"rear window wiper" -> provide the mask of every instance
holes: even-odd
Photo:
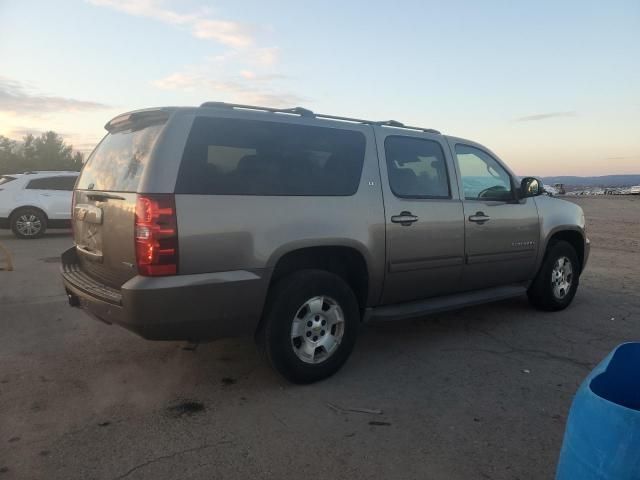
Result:
[[[118,200],[125,200],[125,198],[124,197],[108,193],[100,192],[93,192],[87,194],[87,198],[91,199],[92,200],[107,200],[111,199]]]

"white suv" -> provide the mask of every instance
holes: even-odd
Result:
[[[19,174],[14,174],[0,176],[0,228],[10,228],[18,238],[28,239],[41,237],[45,232],[47,228],[68,228],[70,224],[72,193],[79,172],[65,171],[38,171]]]

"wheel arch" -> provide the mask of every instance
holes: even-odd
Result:
[[[578,257],[580,264],[579,266],[581,273],[584,266],[585,256],[585,237],[583,233],[580,229],[573,227],[560,227],[551,232],[546,243],[545,250],[545,256],[551,246],[560,241],[565,241],[573,247]]]
[[[269,289],[276,282],[285,276],[296,271],[304,269],[319,269],[328,271],[341,277],[353,290],[361,309],[365,308],[371,301],[371,295],[370,272],[368,259],[364,249],[355,242],[341,242],[309,245],[302,243],[296,243],[283,248],[273,254],[268,263],[268,267],[271,271],[269,282]]]
[[[13,219],[13,216],[21,211],[21,210],[32,209],[40,211],[44,216],[46,221],[48,222],[49,218],[46,212],[43,208],[36,205],[33,205],[29,204],[27,205],[22,205],[13,209],[10,213],[8,217],[10,219],[10,223]]]

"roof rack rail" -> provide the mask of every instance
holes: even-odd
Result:
[[[405,126],[404,124],[395,120],[388,120],[386,121],[381,121],[377,122],[378,125],[383,126],[388,126],[400,128],[404,128]]]
[[[274,113],[279,113],[290,114],[308,117],[316,116],[311,110],[298,107],[283,109],[242,104],[236,104],[223,102],[209,101],[201,104],[200,107],[206,107],[225,108],[232,109],[251,110],[264,111]]]
[[[324,114],[317,114],[310,110],[300,107],[289,108],[283,109],[242,104],[212,101],[208,101],[201,104],[200,107],[206,107],[261,111],[280,114],[297,115],[301,117],[306,117],[330,120],[344,121],[346,122],[381,126],[388,127],[399,128],[435,134],[440,134],[441,132],[435,129],[407,126],[400,122],[394,120],[380,121],[374,121],[362,119]]]

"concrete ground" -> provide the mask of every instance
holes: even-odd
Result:
[[[640,197],[576,199],[585,209],[593,246],[591,259],[572,307],[560,313],[541,313],[530,308],[525,298],[432,316],[421,320],[364,326],[353,356],[339,374],[312,386],[290,386],[267,367],[249,339],[224,340],[200,346],[196,352],[182,350],[183,344],[147,342],[120,328],[104,325],[67,306],[58,277],[58,254],[72,243],[67,231],[33,241],[18,241],[5,231],[0,240],[15,253],[15,272],[0,272],[0,479],[103,479],[316,478],[515,479],[552,478],[572,397],[586,373],[620,342],[637,339],[640,304]],[[383,411],[379,414],[351,411],[362,408]]]

